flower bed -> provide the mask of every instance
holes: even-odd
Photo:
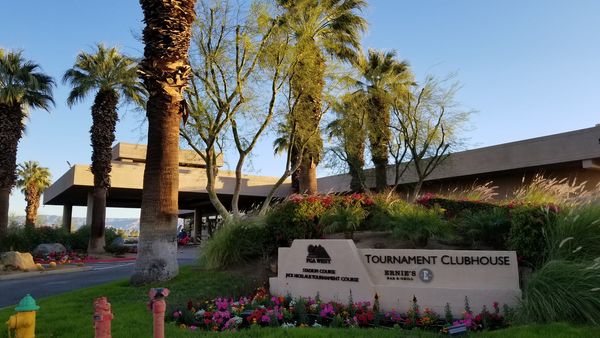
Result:
[[[72,251],[68,252],[52,252],[47,255],[39,256],[34,256],[34,262],[42,264],[49,264],[53,262],[59,264],[84,263],[88,258],[87,254],[83,253],[79,253]]]
[[[456,325],[464,325],[467,329],[472,331],[503,328],[507,326],[505,318],[511,310],[505,305],[502,315],[498,303],[494,303],[490,312],[484,307],[480,313],[472,313],[466,297],[463,317],[455,319],[447,303],[444,317],[427,308],[421,310],[415,297],[410,301],[407,312],[401,312],[394,310],[386,312],[380,311],[378,296],[376,294],[373,302],[353,302],[351,296],[347,304],[332,302],[322,302],[318,295],[313,299],[270,296],[264,288],[259,288],[254,294],[237,299],[229,298],[219,298],[197,303],[190,301],[184,306],[171,306],[168,318],[184,329],[214,331],[233,331],[254,326],[266,326],[287,328],[298,327],[398,327],[404,329],[418,328],[438,332],[447,332],[449,327]]]

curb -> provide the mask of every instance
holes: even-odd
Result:
[[[55,270],[33,271],[0,276],[0,281],[17,279],[33,277],[50,275],[67,273],[76,272],[89,271],[94,268],[85,266],[83,267],[78,267]]]
[[[110,263],[127,262],[134,261],[138,258],[136,257],[129,257],[125,258],[118,258],[100,259],[96,259],[84,260],[84,264],[101,263]]]

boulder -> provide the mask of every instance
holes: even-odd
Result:
[[[37,246],[35,248],[32,252],[33,255],[37,257],[42,256],[46,256],[53,252],[58,253],[66,253],[66,249],[62,244],[58,243],[46,243],[44,244],[40,244]]]
[[[33,256],[29,253],[22,253],[14,251],[6,252],[0,255],[0,264],[18,269],[24,271],[36,270],[37,269],[36,265],[33,260]]]

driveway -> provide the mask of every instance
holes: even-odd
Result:
[[[0,281],[0,308],[16,304],[25,294],[30,294],[36,299],[67,292],[78,289],[106,283],[121,279],[129,278],[133,272],[135,262],[132,261],[128,262],[101,263],[87,264],[92,270],[51,275]],[[194,246],[180,249],[178,252],[178,261],[180,266],[189,265],[193,264],[198,261],[199,247]]]

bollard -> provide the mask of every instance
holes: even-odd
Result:
[[[111,306],[108,302],[106,297],[95,298],[93,305],[94,305],[94,315],[93,317],[95,333],[95,338],[112,338],[111,333],[111,322],[114,317],[111,310]]]
[[[23,298],[22,298],[15,310],[17,313],[9,318],[9,319],[6,323],[8,327],[8,336],[11,337],[11,331],[13,331],[15,338],[35,338],[36,311],[40,309],[39,308],[36,303],[34,298],[28,294]]]
[[[169,295],[169,290],[166,288],[152,288],[149,293],[150,301],[149,306],[153,313],[153,338],[164,338],[164,316],[166,309],[166,303],[164,299]]]

